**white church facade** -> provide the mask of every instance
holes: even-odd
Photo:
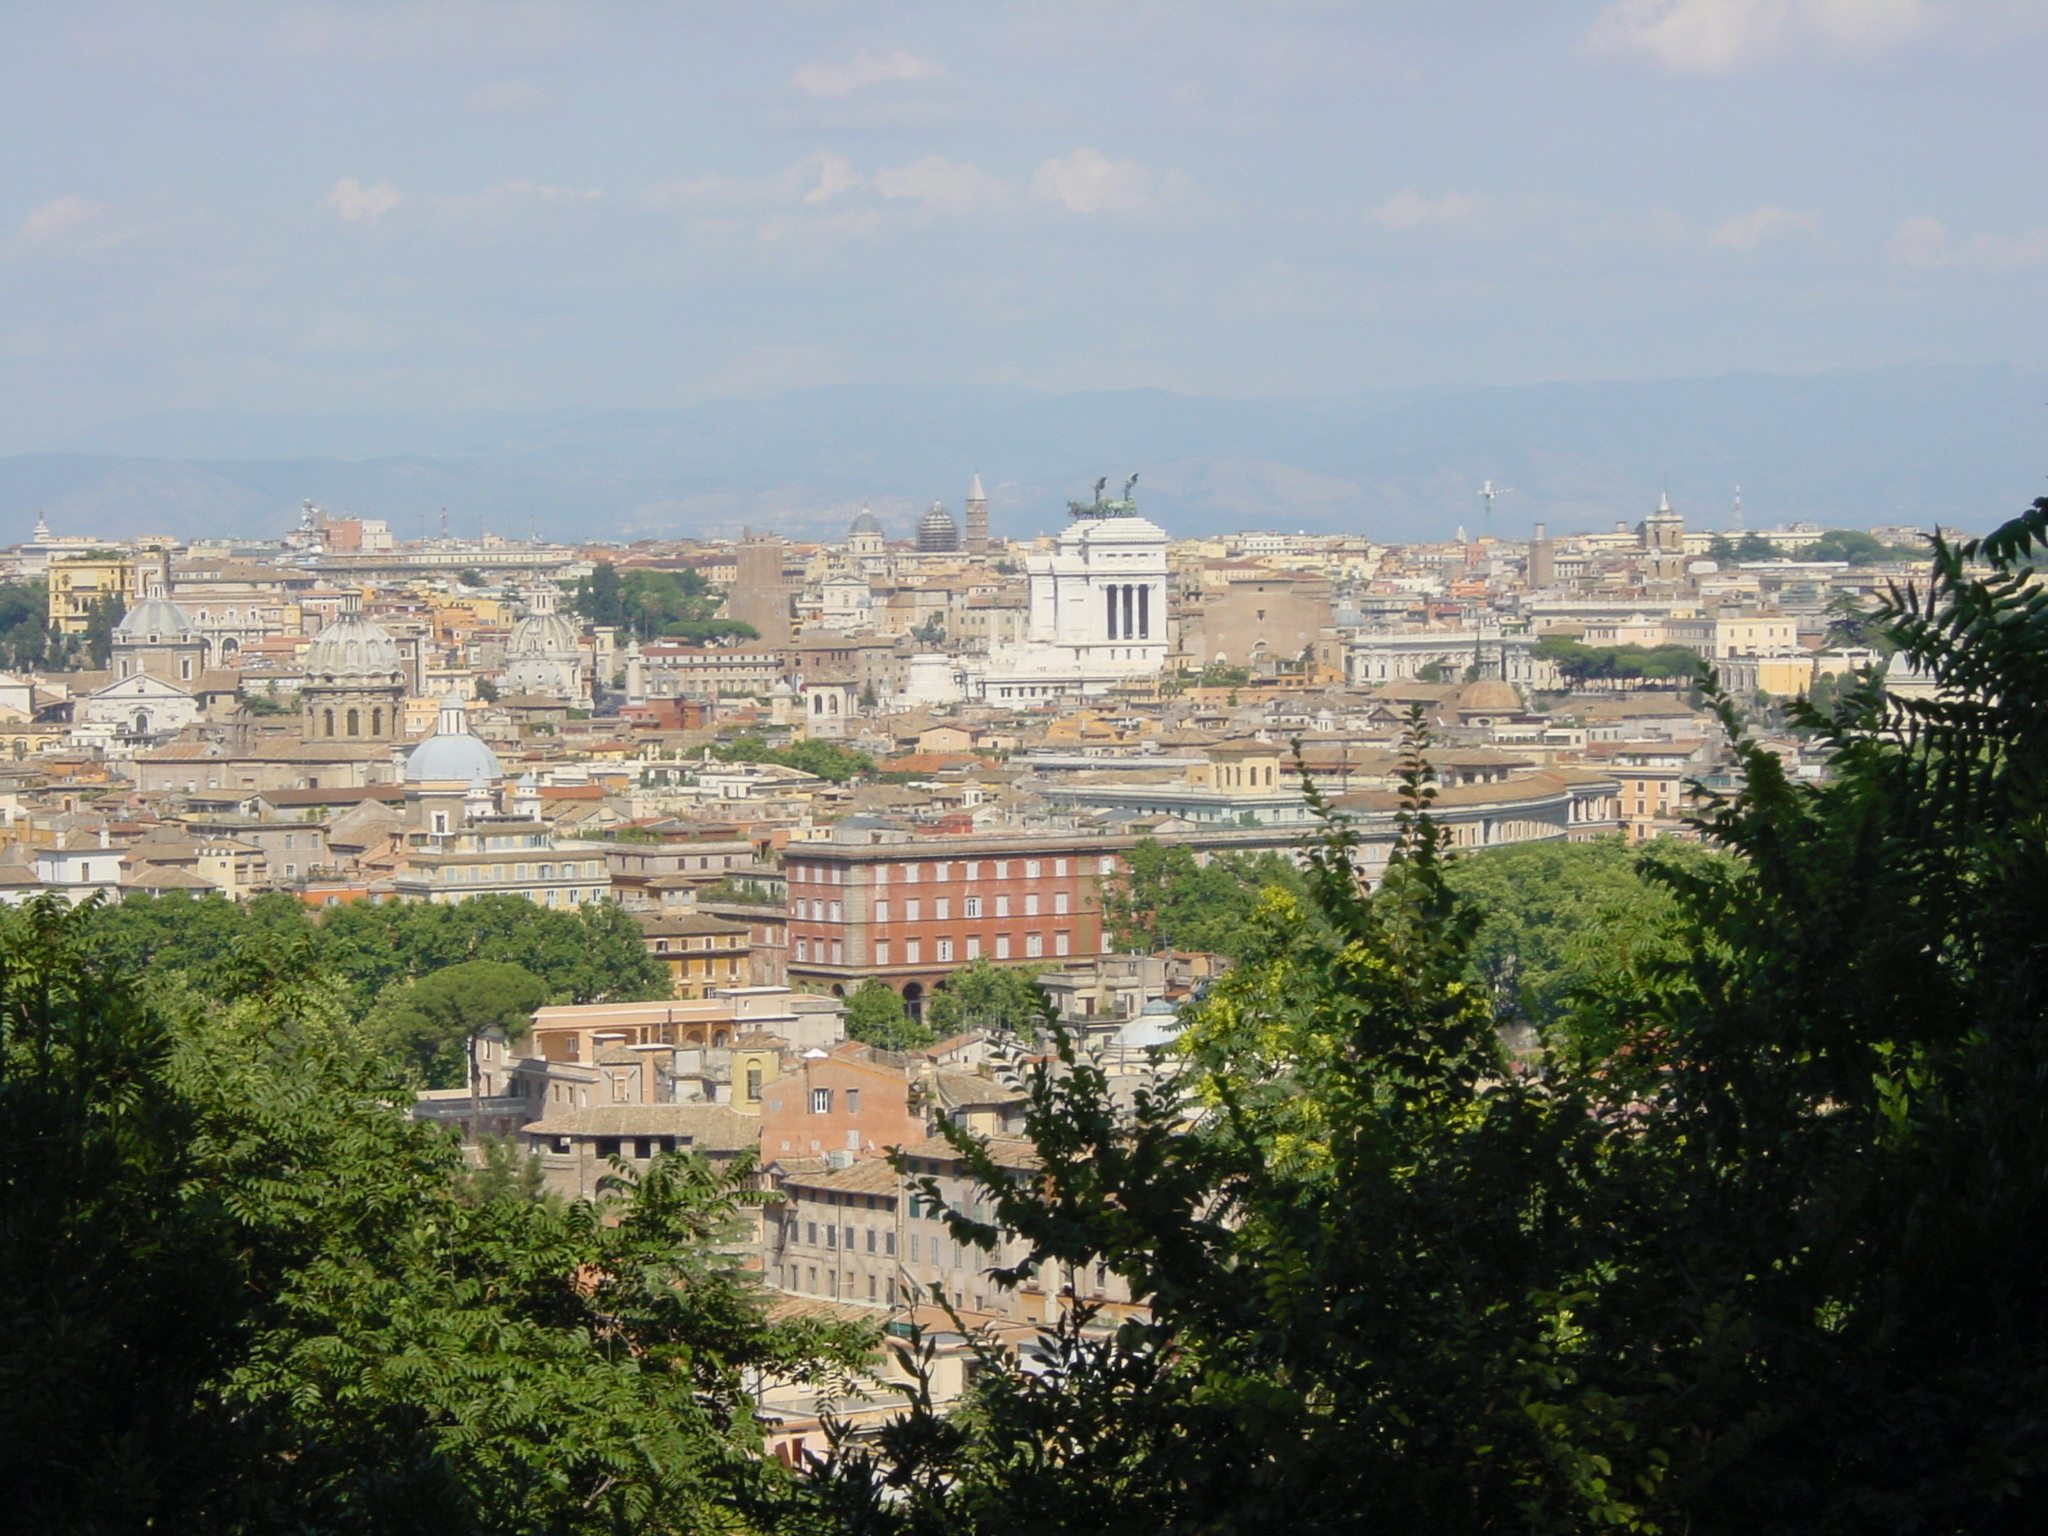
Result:
[[[1021,642],[999,645],[969,667],[963,679],[967,696],[1000,704],[1103,694],[1116,684],[1157,675],[1169,656],[1167,533],[1136,513],[1131,477],[1120,500],[1105,500],[1100,482],[1094,503],[1069,503],[1073,521],[1057,538],[1052,552],[1026,556],[1029,602],[1027,635]]]

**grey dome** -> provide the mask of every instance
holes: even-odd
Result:
[[[188,616],[179,606],[163,597],[150,596],[128,611],[115,627],[115,636],[127,641],[146,640],[150,642],[198,640],[200,635]]]
[[[307,651],[304,666],[308,678],[364,677],[397,674],[403,669],[398,645],[385,630],[359,613],[343,613],[321,631]]]
[[[451,695],[443,702],[436,733],[420,742],[406,758],[405,778],[408,783],[426,782],[471,784],[480,779],[490,783],[504,776],[498,758],[489,746],[469,730],[463,705]]]
[[[862,535],[884,536],[884,530],[878,518],[870,511],[864,509],[852,522],[848,531],[849,538]]]
[[[577,654],[579,647],[576,628],[559,613],[532,613],[517,621],[507,643],[506,655],[508,659],[525,657],[544,658]]]

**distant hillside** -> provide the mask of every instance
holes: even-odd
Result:
[[[380,413],[303,417],[201,412],[162,413],[102,427],[53,452],[0,458],[0,543],[24,538],[39,511],[60,531],[275,536],[293,524],[300,499],[387,520],[406,538],[433,527],[445,507],[453,531],[622,538],[731,533],[744,523],[801,536],[835,534],[865,501],[902,537],[933,498],[958,510],[970,473],[983,474],[997,531],[1023,537],[1059,526],[1064,502],[1101,477],[1141,471],[1140,502],[1177,535],[1252,527],[1360,531],[1386,540],[1440,537],[1483,520],[1475,493],[1484,479],[1512,488],[1497,513],[1504,533],[1543,519],[1557,532],[1638,518],[1664,489],[1695,524],[1719,525],[1740,482],[1752,527],[1795,517],[1848,526],[1893,521],[1986,528],[2048,490],[2048,376],[1995,367],[1904,366],[1797,376],[1738,373],[1711,379],[1479,388],[1335,401],[1182,397],[1158,390],[1050,394],[1009,387],[834,386],[671,411]]]

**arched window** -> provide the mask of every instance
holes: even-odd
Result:
[[[360,733],[360,713],[356,708],[351,708],[346,711],[346,734],[350,737],[357,737]]]
[[[330,708],[324,711],[324,733],[328,738],[335,735],[335,720],[334,711]]]
[[[372,726],[371,735],[381,737],[384,731],[383,714],[381,707],[372,709]]]

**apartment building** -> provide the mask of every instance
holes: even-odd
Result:
[[[844,995],[869,976],[881,977],[915,1008],[945,974],[978,958],[1017,963],[1096,954],[1101,944],[1097,879],[1111,872],[1127,840],[1069,834],[912,840],[907,834],[872,833],[880,841],[830,840],[792,845],[785,857],[789,888],[790,983]]]
[[[885,1309],[903,1309],[939,1294],[966,1315],[1024,1324],[1046,1324],[1075,1302],[1100,1306],[1109,1322],[1135,1311],[1124,1280],[1098,1265],[1078,1269],[1046,1262],[1015,1288],[1000,1287],[989,1272],[1021,1263],[1029,1251],[1016,1235],[1001,1231],[992,1250],[958,1241],[944,1220],[943,1208],[924,1192],[927,1179],[945,1207],[991,1222],[995,1216],[993,1196],[973,1179],[959,1153],[945,1139],[926,1139],[903,1147],[910,1174],[900,1176],[885,1158],[868,1158],[843,1167],[821,1166],[818,1159],[777,1160],[764,1139],[764,1152],[778,1185],[762,1228],[762,1274],[770,1285],[791,1294]],[[999,1167],[1016,1178],[1030,1178],[1037,1168],[1036,1152],[1026,1140],[996,1137],[985,1144]]]

